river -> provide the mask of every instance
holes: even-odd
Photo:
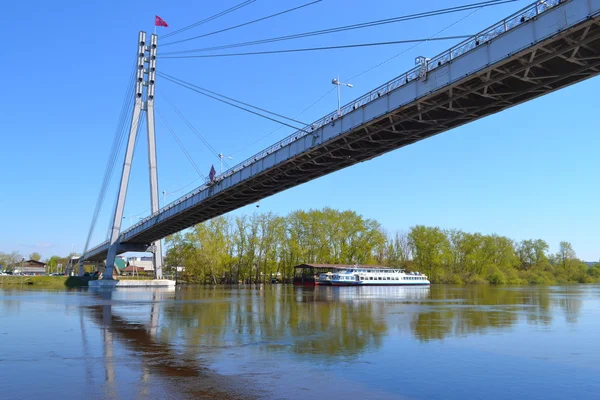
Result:
[[[511,287],[477,286],[433,286],[429,288],[373,287],[332,287],[298,288],[278,284],[261,288],[179,287],[175,290],[53,291],[25,290],[0,290],[0,399],[165,399],[212,398],[223,399],[513,399],[600,399],[600,286]]]

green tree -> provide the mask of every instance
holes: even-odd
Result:
[[[14,251],[10,253],[4,253],[0,252],[0,265],[2,265],[2,269],[6,271],[12,271],[16,266],[23,258],[21,254],[17,251]]]
[[[48,267],[48,272],[52,272],[56,271],[56,268],[59,263],[61,257],[54,255],[50,257],[46,263]]]
[[[448,264],[449,248],[450,244],[444,232],[439,227],[427,227],[419,225],[411,228],[408,236],[411,249],[413,256],[414,267],[418,270],[426,273],[432,281],[439,281],[443,267]]]
[[[558,261],[560,262],[563,267],[566,267],[568,263],[576,258],[575,252],[572,247],[571,243],[565,241],[561,241],[559,245],[559,250],[557,254]]]
[[[517,243],[503,236],[464,232],[459,230],[442,230],[437,227],[415,226],[407,233],[386,234],[378,221],[368,219],[353,211],[325,208],[317,210],[297,210],[283,217],[270,213],[256,213],[250,216],[220,217],[198,225],[184,234],[178,233],[167,238],[165,268],[185,267],[185,280],[201,283],[266,283],[280,272],[283,281],[290,282],[296,265],[304,263],[357,264],[378,264],[425,272],[433,283],[523,283],[584,282],[600,281],[600,269],[588,268],[577,258],[569,242],[562,242],[558,254],[548,257],[548,244],[540,239],[524,240]],[[63,260],[53,255],[47,263],[53,266]],[[555,268],[559,264],[564,268]]]
[[[389,237],[387,243],[387,247],[385,255],[386,265],[397,268],[406,268],[409,266],[411,258],[411,249],[409,241],[408,234],[404,232],[396,232],[393,237]]]
[[[42,258],[41,257],[40,253],[36,252],[34,252],[29,255],[29,259],[33,260],[38,261]]]
[[[546,242],[540,239],[535,240],[522,240],[517,247],[517,253],[519,258],[521,262],[521,269],[527,270],[534,266],[539,265],[548,260],[546,254],[549,246]]]

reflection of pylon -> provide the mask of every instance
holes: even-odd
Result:
[[[114,356],[113,345],[113,341],[112,334],[108,328],[104,327],[103,331],[104,345],[104,359],[105,375],[106,383],[108,387],[110,392],[116,393],[115,382]]]
[[[118,194],[117,202],[114,213],[113,224],[109,241],[109,247],[103,279],[113,279],[113,274],[115,258],[119,250],[119,237],[124,208],[136,139],[142,112],[146,113],[146,126],[147,132],[151,206],[151,213],[157,212],[159,208],[159,198],[157,168],[154,109],[157,46],[158,37],[155,33],[151,35],[150,45],[146,46],[146,32],[140,32],[138,38],[137,65],[134,106],[127,145]],[[155,278],[162,279],[162,249],[160,239],[152,244]]]
[[[157,341],[159,322],[159,304],[156,297],[156,293],[153,293],[152,305],[151,309],[150,320],[150,328],[149,333],[153,340]]]

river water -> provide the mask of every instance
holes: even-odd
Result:
[[[375,287],[332,287],[298,288],[276,284],[262,288],[184,287],[173,290],[54,291],[0,290],[0,399],[176,399],[199,398],[238,399],[516,399],[600,399],[600,286],[514,287],[472,286],[433,286],[429,288]]]

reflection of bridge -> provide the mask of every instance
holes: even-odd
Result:
[[[160,276],[160,249],[158,240],[166,236],[289,188],[424,139],[597,75],[600,71],[600,0],[545,0],[538,1],[430,60],[421,58],[417,67],[343,107],[340,114],[332,113],[246,160],[160,210],[156,205],[157,187],[153,186],[153,214],[121,233],[120,227],[131,158],[140,109],[148,111],[149,140],[154,141],[153,94],[153,78],[149,85],[152,95],[135,110],[111,238],[86,252],[82,260],[107,260],[106,278],[111,278],[115,254],[131,250],[146,250],[154,242],[158,276]],[[141,50],[156,54],[157,37],[152,35],[153,47]],[[151,158],[151,179],[156,170]]]
[[[175,345],[159,341],[159,318],[164,317],[164,310],[161,310],[161,301],[175,299],[175,288],[154,289],[150,292],[131,289],[120,289],[118,291],[102,290],[96,293],[102,300],[101,304],[84,307],[85,313],[101,328],[104,341],[105,387],[108,397],[115,398],[122,389],[117,390],[120,380],[116,366],[116,342],[142,358],[141,369],[141,380],[145,386],[151,381],[151,375],[169,379],[178,379],[178,394],[188,392],[196,397],[209,398],[232,398],[228,390],[234,389],[237,383],[217,376],[201,365],[199,360],[190,361],[181,356],[180,350],[175,349]],[[147,321],[141,321],[118,315],[119,304],[122,303],[141,300],[149,306],[149,317]],[[82,339],[86,345],[86,334],[82,320]],[[186,382],[185,378],[201,378]],[[95,358],[89,358],[92,363]]]

